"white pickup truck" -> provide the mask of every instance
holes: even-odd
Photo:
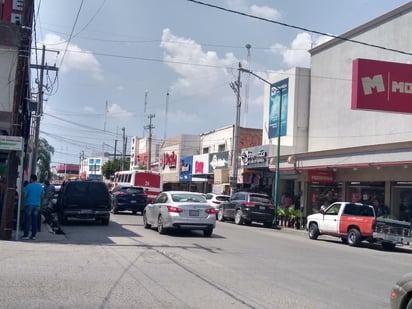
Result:
[[[363,240],[380,243],[385,250],[391,250],[398,244],[406,245],[412,242],[411,227],[411,223],[403,221],[380,218],[376,217],[373,206],[361,203],[343,202],[336,202],[331,205],[325,210],[307,217],[307,224],[308,234],[310,239],[317,239],[319,235],[329,235],[339,237],[345,242],[352,246],[358,246]]]

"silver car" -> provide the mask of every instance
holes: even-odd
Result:
[[[157,227],[157,229],[160,234],[164,234],[169,229],[202,230],[205,236],[211,236],[216,224],[216,212],[215,208],[210,206],[203,195],[199,193],[182,191],[167,191],[159,194],[153,203],[147,205],[143,212],[143,217],[144,227],[147,228]]]
[[[390,301],[391,309],[408,309],[412,308],[412,273],[407,273],[402,276],[396,283],[392,288]]]

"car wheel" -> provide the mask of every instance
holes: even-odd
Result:
[[[244,221],[242,216],[242,212],[240,209],[236,211],[235,218],[235,224],[240,225],[242,225]]]
[[[348,243],[348,239],[345,237],[341,237],[341,240],[343,244],[347,244]]]
[[[203,233],[205,237],[209,237],[211,236],[213,232],[213,228],[208,228],[210,229],[203,230]]]
[[[407,304],[406,309],[412,309],[412,300],[411,298]]]
[[[316,223],[311,223],[309,227],[309,231],[308,232],[309,238],[315,240],[317,239],[319,235],[319,231],[318,227]]]
[[[112,206],[112,211],[114,214],[118,214],[119,212],[118,208],[115,202]]]
[[[110,218],[104,218],[102,219],[101,220],[101,224],[104,225],[108,225],[110,221]]]
[[[272,222],[265,222],[264,225],[264,227],[269,228],[273,227],[272,226]]]
[[[359,230],[355,228],[353,228],[349,230],[347,240],[349,245],[352,246],[357,246],[360,244],[361,240],[361,236]]]
[[[157,227],[159,234],[165,234],[165,231],[166,233],[164,226],[163,228],[162,216],[159,216],[158,221],[158,225]]]
[[[244,224],[249,226],[253,223],[252,222],[251,220],[244,220]]]
[[[137,211],[132,211],[133,215],[137,215]]]
[[[143,222],[144,228],[148,229],[152,227],[150,226],[152,225],[148,224],[146,214],[144,211],[143,216]]]
[[[387,251],[391,251],[395,249],[395,245],[394,243],[386,242],[382,242],[381,245],[383,249]]]
[[[225,221],[225,218],[223,214],[223,210],[221,207],[218,212],[217,217],[218,221]]]

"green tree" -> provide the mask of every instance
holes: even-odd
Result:
[[[108,179],[112,176],[113,176],[116,171],[120,171],[121,169],[121,159],[114,159],[116,160],[107,161],[102,167],[102,175],[107,179]],[[130,158],[126,158],[124,168],[124,170],[129,170],[130,166]]]
[[[46,139],[42,138],[40,140],[39,138],[39,143],[37,157],[37,167],[39,171],[39,182],[43,182],[46,180],[51,178],[51,170],[50,166],[51,162],[51,157],[54,153],[54,147],[50,145]]]

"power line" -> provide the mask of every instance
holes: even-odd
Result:
[[[63,55],[62,59],[60,63],[60,67],[62,67],[65,56],[69,45],[76,25],[81,11],[82,5],[83,7],[84,0],[82,0],[76,16],[75,21],[72,28],[71,32],[67,41],[67,42]]]
[[[378,45],[368,43],[361,41],[327,33],[295,25],[293,25],[273,20],[257,16],[230,9],[196,0],[186,0],[188,1],[197,4],[213,8],[220,10],[247,17],[264,21],[282,26],[299,30],[312,33],[329,37],[366,46],[380,49],[406,55],[412,55],[412,53],[400,50],[385,47]]]

